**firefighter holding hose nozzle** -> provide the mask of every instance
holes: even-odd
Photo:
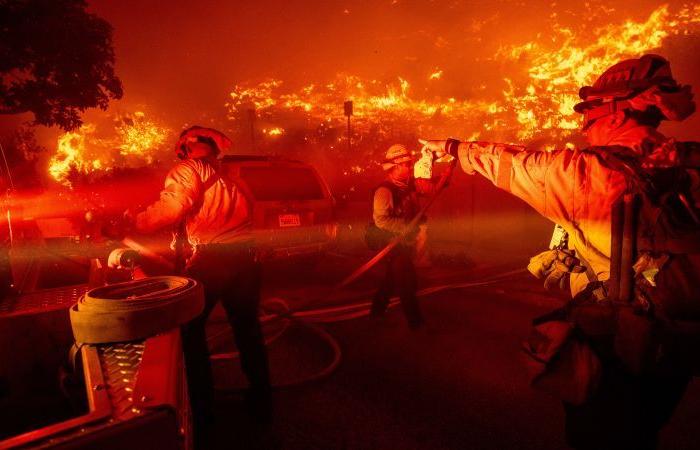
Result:
[[[183,344],[188,379],[189,393],[195,421],[195,439],[201,442],[202,428],[210,423],[213,399],[213,380],[204,326],[215,304],[220,300],[229,320],[240,355],[241,366],[250,384],[246,399],[251,412],[257,420],[269,421],[271,410],[271,394],[267,354],[258,314],[260,298],[260,268],[255,258],[255,251],[251,235],[250,205],[235,183],[221,171],[217,155],[230,147],[231,141],[217,130],[195,126],[182,131],[176,146],[177,155],[181,160],[168,174],[159,200],[137,215],[132,215],[134,229],[146,233],[171,225],[177,230],[175,241],[190,246],[192,251],[185,266],[185,274],[203,283],[206,299],[204,313],[182,328]]]
[[[480,142],[422,141],[426,148],[440,155],[447,153],[458,158],[465,173],[478,173],[492,181],[496,186],[521,198],[560,227],[550,249],[532,259],[528,269],[550,286],[569,283],[572,299],[565,307],[534,320],[533,336],[522,346],[528,358],[532,385],[564,400],[567,444],[577,449],[656,448],[658,433],[680,401],[692,375],[700,373],[700,226],[697,207],[700,203],[700,143],[678,142],[661,134],[657,129],[662,120],[682,121],[696,110],[690,87],[679,85],[671,74],[669,62],[661,56],[649,54],[612,65],[593,85],[580,89],[581,101],[574,110],[584,115],[583,129],[590,147],[581,150],[535,151],[511,145]]]
[[[404,235],[403,240],[388,253],[383,262],[386,272],[372,301],[371,315],[377,317],[384,314],[389,304],[389,300],[394,291],[398,293],[404,314],[411,329],[419,328],[424,320],[416,298],[417,276],[413,260],[416,244],[416,238],[420,231],[420,223],[425,223],[425,217],[412,229],[408,229],[414,218],[421,210],[418,200],[418,195],[433,194],[437,185],[432,179],[432,170],[434,155],[433,151],[423,151],[418,161],[402,144],[395,144],[388,149],[382,167],[386,174],[386,180],[373,190],[372,201],[373,207],[372,220],[366,231],[365,238],[368,247],[373,250],[379,250],[386,246],[398,235]]]

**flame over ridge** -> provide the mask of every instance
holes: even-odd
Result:
[[[98,172],[107,172],[116,167],[141,167],[153,163],[159,149],[169,135],[170,130],[148,119],[143,112],[138,111],[132,114],[126,114],[115,117],[114,127],[108,137],[101,137],[96,124],[92,123],[85,124],[75,131],[65,133],[58,138],[56,152],[49,162],[48,170],[51,177],[63,185],[71,187],[76,178]]]
[[[353,99],[353,126],[356,132],[362,133],[383,120],[394,122],[398,121],[420,127],[422,122],[445,115],[464,117],[466,112],[470,117],[480,113],[484,115],[497,112],[501,109],[496,102],[448,99],[443,102],[416,98],[411,95],[411,85],[406,79],[398,77],[396,82],[387,84],[376,80],[365,81],[354,75],[340,74],[331,82],[325,85],[309,84],[295,93],[280,93],[283,84],[281,80],[268,79],[257,85],[251,86],[236,86],[230,95],[231,101],[226,104],[229,120],[236,120],[245,110],[253,108],[266,119],[289,114],[302,114],[318,124],[328,124],[344,120],[342,107],[344,100]],[[281,134],[284,130],[278,126],[279,133],[266,134]]]
[[[551,137],[565,136],[580,126],[579,116],[573,112],[573,106],[580,101],[577,94],[580,87],[592,83],[596,76],[623,59],[638,57],[647,52],[661,47],[665,39],[671,35],[688,34],[696,30],[700,20],[700,5],[686,6],[675,14],[671,14],[668,5],[662,5],[652,12],[645,22],[636,22],[629,20],[615,27],[602,26],[592,32],[592,43],[580,43],[583,39],[569,28],[555,26],[551,45],[560,49],[556,51],[548,51],[544,45],[532,42],[499,51],[496,56],[515,61],[525,60],[529,63],[528,82],[525,86],[518,86],[506,77],[508,87],[504,93],[505,100],[517,111],[518,132],[517,139],[524,140],[531,138],[539,131],[548,130]]]
[[[504,67],[515,68],[512,73],[503,73],[503,88],[489,97],[485,85],[477,98],[462,99],[436,96],[424,98],[414,95],[411,84],[401,76],[388,83],[372,80],[364,80],[354,75],[338,74],[332,82],[325,84],[310,84],[294,92],[285,92],[283,80],[268,79],[256,84],[238,85],[234,87],[225,106],[230,120],[238,120],[244,111],[252,108],[269,123],[279,124],[292,115],[305,117],[308,126],[341,127],[344,121],[342,105],[346,99],[354,102],[353,130],[356,135],[362,135],[375,127],[394,129],[398,127],[426,136],[458,134],[470,141],[482,137],[513,142],[541,141],[549,149],[555,145],[571,147],[570,140],[580,125],[580,118],[573,110],[579,88],[590,83],[608,67],[624,59],[636,57],[659,48],[669,36],[695,33],[700,23],[700,5],[685,6],[672,13],[667,5],[660,5],[643,21],[627,20],[621,23],[601,26],[592,30],[578,31],[559,25],[553,15],[552,31],[538,36],[538,40],[501,48],[488,62],[505,62]],[[446,77],[442,70],[435,68],[426,74],[426,78],[432,85],[442,82]]]

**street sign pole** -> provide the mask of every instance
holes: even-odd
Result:
[[[344,101],[344,115],[347,116],[347,136],[348,152],[352,151],[351,150],[351,117],[353,114],[353,101]]]

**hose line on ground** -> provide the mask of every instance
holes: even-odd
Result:
[[[317,324],[324,323],[330,323],[355,319],[369,315],[371,302],[365,301],[334,307],[297,311],[291,310],[286,300],[276,297],[267,300],[263,306],[263,313],[260,317],[261,323],[270,323],[276,320],[283,320],[282,328],[264,340],[269,345],[283,335],[289,328],[292,321],[314,332],[326,342],[333,351],[333,360],[320,371],[301,379],[273,384],[277,388],[295,386],[320,380],[332,374],[339,365],[342,359],[342,350],[338,340]],[[422,289],[417,292],[417,296],[425,296],[452,289],[462,289],[489,285],[514,275],[524,273],[526,269],[518,269],[497,274],[479,281],[445,284]],[[211,354],[211,360],[224,360],[238,358],[238,352]],[[391,297],[388,307],[393,307],[399,304],[399,297]],[[270,305],[280,305],[283,311],[271,311]],[[228,329],[208,338],[212,340],[221,336],[229,330]]]

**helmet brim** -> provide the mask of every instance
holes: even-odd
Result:
[[[382,164],[383,170],[387,171],[394,167],[407,162],[414,162],[415,158],[410,155],[403,155],[405,156],[400,156],[391,160],[385,160]]]

